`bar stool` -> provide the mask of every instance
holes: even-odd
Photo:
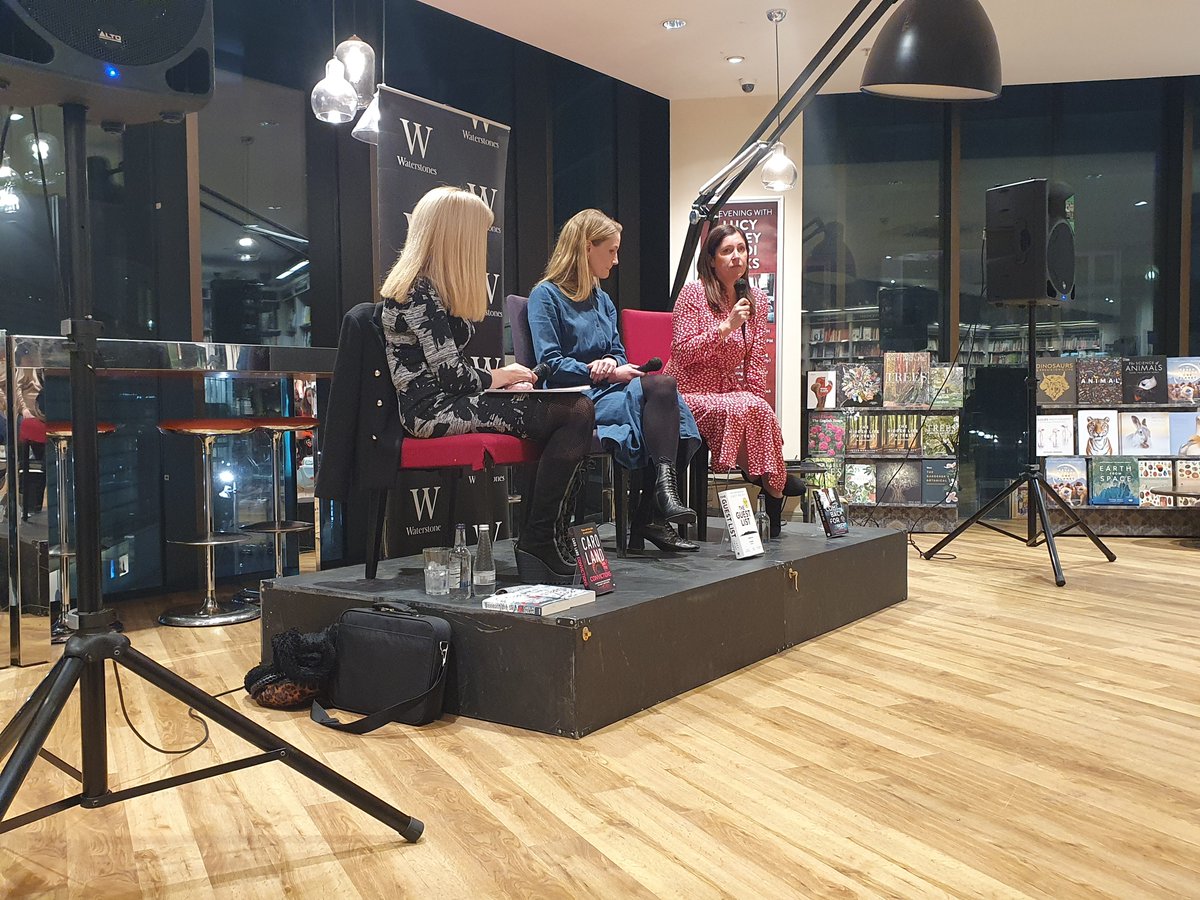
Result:
[[[58,543],[49,548],[48,554],[51,559],[58,559],[61,599],[58,612],[51,624],[51,641],[56,644],[64,643],[73,632],[68,623],[68,615],[71,609],[70,559],[76,554],[69,541],[69,530],[70,518],[67,514],[68,480],[67,475],[67,455],[72,433],[72,422],[66,421],[45,423],[44,428],[45,437],[55,448],[57,463],[56,481],[58,502]],[[117,427],[109,423],[97,423],[97,434],[102,435],[114,433]]]
[[[272,444],[272,477],[273,519],[244,525],[241,530],[255,534],[272,534],[274,538],[275,562],[274,575],[279,578],[283,575],[284,562],[283,558],[284,538],[286,534],[312,530],[315,523],[284,519],[284,500],[282,492],[280,449],[283,435],[290,432],[311,431],[318,426],[319,420],[311,415],[273,418],[255,418],[248,420],[255,428],[269,432]]]
[[[161,421],[157,427],[163,434],[180,434],[201,438],[203,478],[202,504],[206,533],[193,539],[171,540],[170,543],[203,548],[206,568],[206,591],[204,600],[199,609],[189,605],[172,608],[160,615],[158,623],[169,626],[192,627],[227,625],[250,621],[259,617],[260,611],[256,605],[235,599],[224,601],[217,601],[215,583],[215,547],[248,541],[248,534],[215,532],[211,502],[212,488],[211,458],[216,439],[220,436],[246,434],[254,430],[255,425],[247,419],[182,419]]]

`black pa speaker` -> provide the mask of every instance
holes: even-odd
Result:
[[[0,106],[26,107],[47,104],[75,103],[88,107],[91,121],[132,124],[160,120],[179,121],[186,112],[198,110],[210,99],[213,85],[213,43],[212,0],[0,0]]]
[[[1070,188],[1064,184],[1043,179],[1034,179],[989,189],[986,194],[986,271],[988,300],[1002,303],[1036,303],[1040,305],[1053,305],[1073,300],[1075,295],[1074,196]]]

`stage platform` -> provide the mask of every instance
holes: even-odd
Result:
[[[590,603],[547,619],[482,610],[478,600],[460,601],[425,596],[419,556],[381,562],[377,580],[367,582],[361,565],[262,582],[262,655],[269,662],[271,636],[290,627],[313,632],[333,622],[346,608],[396,600],[448,620],[454,632],[444,707],[448,713],[578,738],[674,696],[904,600],[907,596],[907,541],[903,531],[860,527],[844,537],[828,540],[819,526],[792,522],[761,557],[736,561],[727,543],[705,543],[697,554],[667,554],[649,550],[622,560],[609,553],[617,590]],[[510,542],[497,543],[498,585],[517,583]]]

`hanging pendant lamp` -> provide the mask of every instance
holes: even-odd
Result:
[[[380,138],[380,100],[377,86],[373,97],[352,130],[352,137],[369,144],[378,145]],[[386,2],[382,4],[380,36],[381,44],[381,84],[386,85],[387,10]]]
[[[780,142],[776,142],[764,162],[761,174],[762,183],[767,189],[777,192],[784,192],[794,188],[798,180],[798,169],[787,155],[785,146]],[[786,16],[786,10],[778,8],[767,10],[767,18],[775,25],[775,52],[777,105],[780,97],[779,63],[780,58],[778,30],[779,24]]]
[[[334,55],[344,66],[344,77],[354,90],[357,98],[357,107],[362,110],[369,105],[376,88],[375,75],[375,52],[372,47],[356,35],[337,45]]]
[[[319,120],[333,124],[341,124],[351,121],[357,112],[358,106],[358,94],[345,78],[343,63],[336,59],[330,59],[326,64],[326,76],[316,84],[311,95],[311,106],[314,114]]]
[[[1000,53],[994,29],[979,0],[904,0],[882,29],[871,50],[864,68],[861,90],[868,93],[905,99],[978,101],[994,99],[1000,92],[1002,84]]]

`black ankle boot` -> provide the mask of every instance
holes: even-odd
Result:
[[[671,552],[694,552],[699,550],[699,545],[683,538],[668,521],[651,521],[649,522],[636,522],[631,526],[628,547],[635,550],[643,550],[647,539],[660,550]]]
[[[658,462],[655,466],[655,479],[654,492],[655,504],[662,517],[670,523],[689,524],[696,522],[695,512],[683,504],[678,495],[674,463]]]
[[[770,538],[777,538],[781,535],[782,519],[782,514],[784,503],[784,497],[775,498],[771,496],[764,491],[761,495],[764,501],[765,508],[770,524]]]

